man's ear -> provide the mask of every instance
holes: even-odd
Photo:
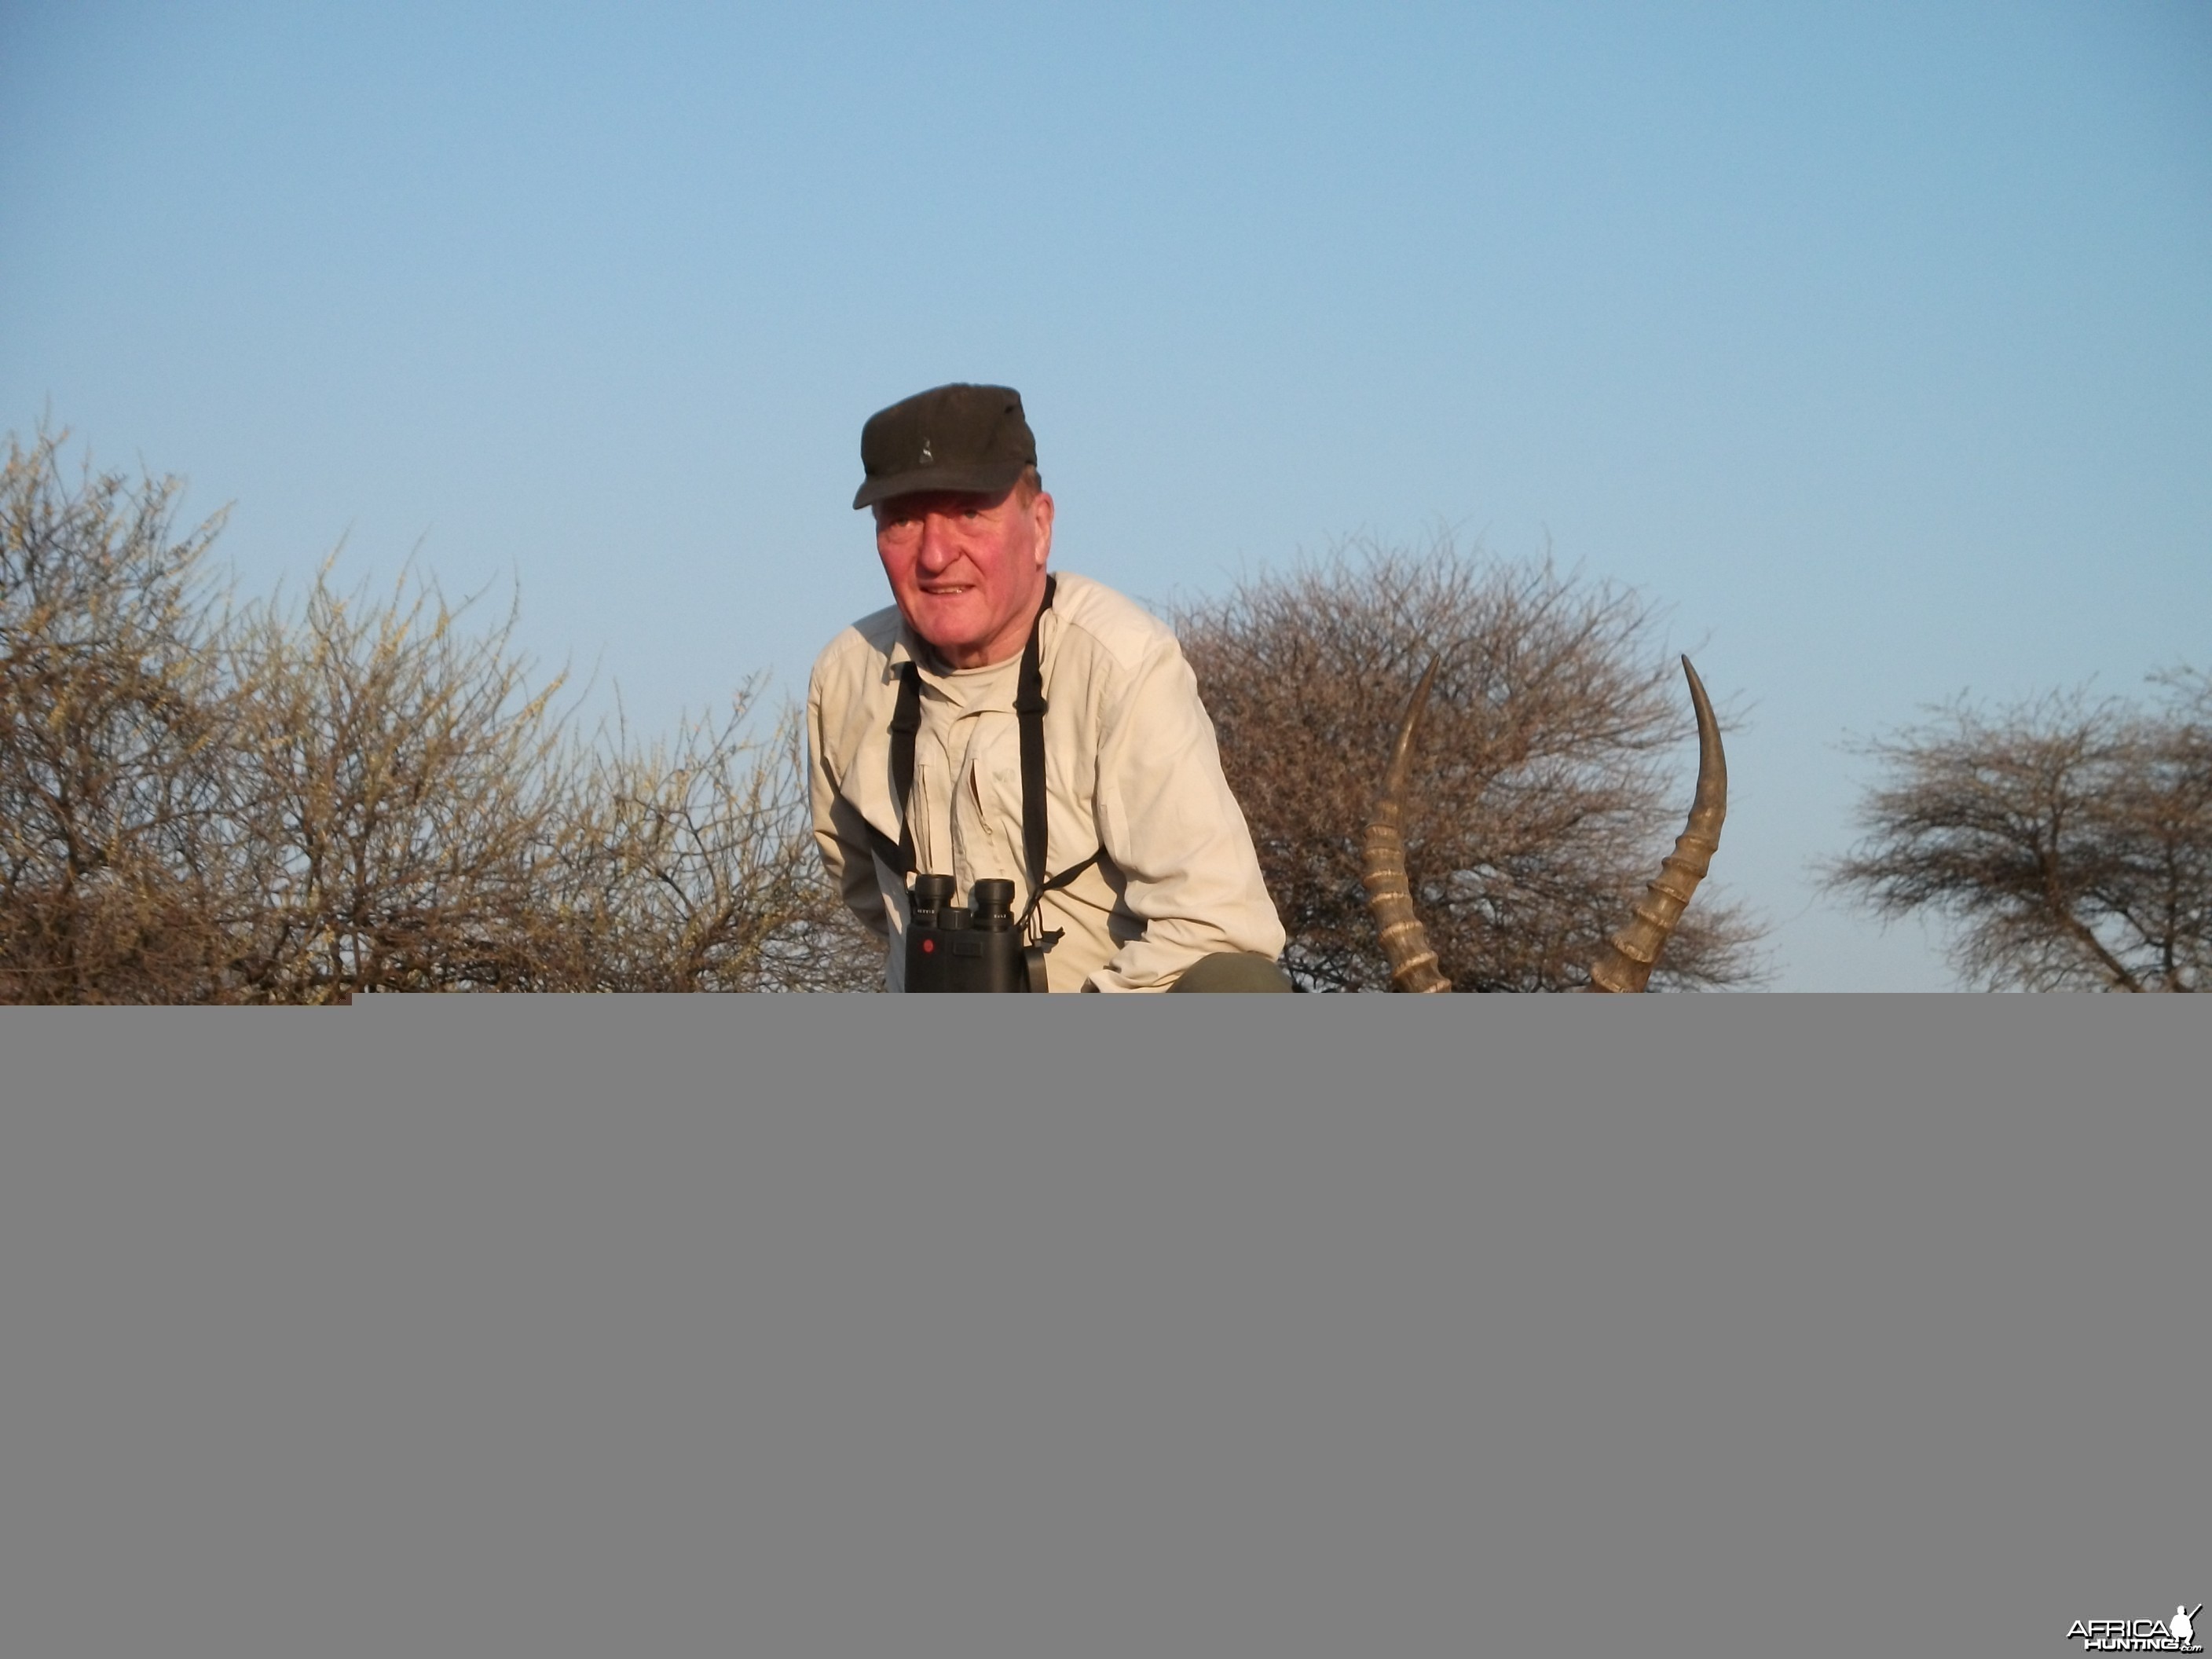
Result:
[[[1036,549],[1036,567],[1041,569],[1045,568],[1049,553],[1054,516],[1054,505],[1052,496],[1041,489],[1030,504]]]

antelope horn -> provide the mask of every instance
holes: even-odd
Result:
[[[1413,746],[1441,659],[1433,656],[1411,700],[1398,732],[1382,792],[1373,805],[1363,842],[1362,878],[1391,971],[1393,989],[1424,993],[1449,992],[1450,981],[1439,971],[1437,957],[1413,905],[1407,870],[1402,829],[1404,801]]]
[[[1655,964],[1716,853],[1726,809],[1726,764],[1717,721],[1703,684],[1686,655],[1681,658],[1696,713],[1700,755],[1698,781],[1686,829],[1636,908],[1633,921],[1613,936],[1590,970],[1592,992],[1620,993],[1644,991]]]

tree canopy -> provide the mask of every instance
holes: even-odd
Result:
[[[1674,658],[1661,648],[1655,609],[1632,592],[1559,573],[1547,560],[1514,564],[1468,553],[1443,536],[1424,550],[1352,544],[1174,613],[1290,940],[1286,965],[1317,989],[1384,989],[1390,981],[1360,880],[1361,836],[1407,701],[1432,653],[1443,659],[1414,763],[1406,837],[1413,893],[1445,974],[1461,991],[1579,989],[1601,943],[1626,917],[1681,825],[1695,755],[1692,712]],[[1654,985],[1680,989],[1755,982],[1754,927],[1740,909],[1702,894],[1668,947]]]
[[[2179,668],[2151,678],[2158,694],[2148,703],[2074,691],[2048,694],[1985,712],[1961,698],[1919,726],[1859,745],[1885,769],[1860,805],[1861,843],[1829,868],[1829,884],[1886,919],[1926,913],[1953,926],[1952,960],[1963,978],[1988,988],[2185,992],[2212,988],[2212,675]]]

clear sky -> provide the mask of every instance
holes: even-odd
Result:
[[[820,643],[885,598],[866,519],[848,509],[864,416],[907,392],[955,378],[1018,386],[1060,508],[1055,560],[1155,602],[1194,596],[1352,534],[1418,541],[1445,525],[1510,558],[1541,552],[1658,600],[1717,693],[1739,706],[1723,884],[1764,912],[1784,988],[1938,988],[1952,982],[1930,933],[1881,929],[1817,896],[1809,866],[1845,847],[1867,766],[1839,746],[1963,690],[1994,699],[2078,682],[2131,694],[2153,668],[2212,659],[2212,6],[2203,0],[1951,0],[1824,4],[867,6],[9,3],[0,20],[0,427],[70,426],[100,462],[187,474],[196,512],[234,504],[222,550],[251,592],[306,576],[343,537],[349,571],[387,577],[412,550],[453,590],[519,578],[529,646],[619,684],[634,721],[661,726],[763,668],[793,697]]]

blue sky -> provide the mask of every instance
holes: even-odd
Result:
[[[1060,508],[1056,560],[1154,602],[1194,596],[1351,535],[1419,541],[1443,525],[1509,558],[1541,552],[1656,599],[1717,692],[1740,706],[1724,884],[1765,913],[1781,987],[1938,988],[1952,982],[1930,933],[1875,926],[1816,895],[1808,865],[1845,847],[1867,765],[1838,746],[1962,690],[1994,699],[2081,681],[2131,694],[2154,667],[2212,661],[2212,9],[2195,0],[1750,5],[499,7],[13,4],[0,14],[0,423],[26,433],[49,410],[107,462],[187,474],[196,511],[234,504],[222,550],[251,592],[305,577],[342,538],[349,571],[384,578],[413,551],[453,590],[519,578],[528,645],[619,684],[633,720],[663,726],[764,668],[793,696],[819,644],[884,596],[865,520],[848,509],[865,415],[914,389],[957,378],[1019,386]]]

